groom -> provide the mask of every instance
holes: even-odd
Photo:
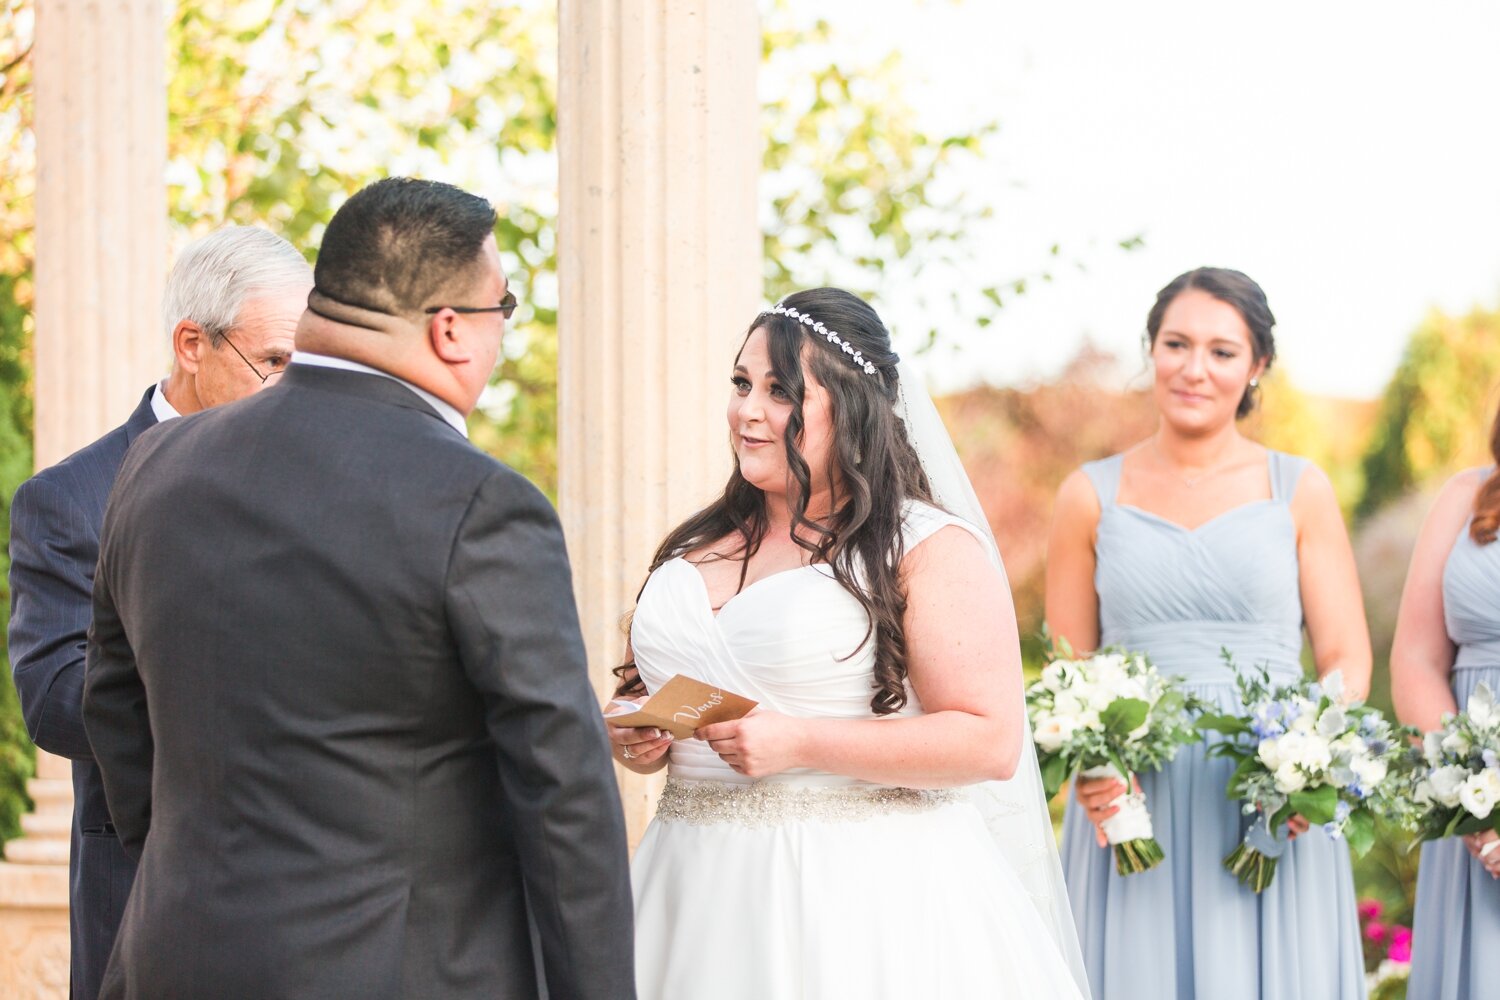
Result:
[[[363,189],[340,209],[327,228],[292,364],[279,385],[242,404],[182,420],[140,436],[126,460],[104,520],[83,712],[120,840],[141,864],[101,995],[108,998],[522,998],[546,989],[551,999],[633,997],[631,905],[622,817],[599,713],[589,685],[562,537],[554,511],[532,484],[467,443],[464,420],[488,382],[514,301],[498,258],[490,204],[450,186],[396,177]]]

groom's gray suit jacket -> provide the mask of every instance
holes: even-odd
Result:
[[[120,840],[141,864],[101,995],[111,998],[531,998],[544,977],[552,1000],[633,997],[631,906],[622,816],[601,719],[588,679],[562,536],[552,507],[527,480],[475,449],[409,389],[379,375],[294,365],[280,384],[244,401],[164,424],[138,438],[122,469],[105,518],[88,655],[84,715]],[[535,968],[528,910],[539,941],[544,971]]]

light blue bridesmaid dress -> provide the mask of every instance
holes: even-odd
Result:
[[[1094,828],[1071,796],[1064,823],[1062,859],[1094,1000],[1357,1000],[1366,994],[1350,855],[1346,845],[1316,828],[1287,846],[1272,884],[1258,896],[1223,868],[1222,860],[1241,840],[1248,822],[1225,793],[1232,767],[1196,744],[1184,747],[1164,771],[1139,775],[1165,860],[1152,871],[1123,877],[1115,873],[1112,852],[1097,845]],[[1103,643],[1146,653],[1163,673],[1182,676],[1191,691],[1221,711],[1241,711],[1240,699],[1220,650],[1227,647],[1242,668],[1266,664],[1275,682],[1299,679],[1302,621],[1295,525],[1288,505],[1306,460],[1270,451],[1271,499],[1242,504],[1192,530],[1116,500],[1123,455],[1084,465],[1100,500],[1095,576]]]
[[[1425,843],[1421,850],[1413,936],[1413,957],[1408,1000],[1474,1000],[1500,996],[1500,881],[1491,878],[1457,838]],[[1460,710],[1481,681],[1500,696],[1500,541],[1481,546],[1472,540],[1466,523],[1446,561],[1442,581],[1446,629],[1458,650],[1450,682]]]

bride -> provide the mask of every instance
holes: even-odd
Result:
[[[921,386],[899,378],[888,333],[871,307],[848,292],[826,288],[796,293],[756,319],[735,361],[727,417],[737,465],[722,496],[669,534],[658,551],[631,621],[632,661],[620,669],[622,697],[646,695],[679,672],[760,702],[757,710],[739,720],[706,726],[686,741],[652,729],[610,729],[617,759],[640,774],[670,767],[665,790],[634,861],[638,991],[644,1000],[847,998],[1073,998],[1081,996],[1079,962],[1025,719],[1015,615],[997,553],[940,420]]]

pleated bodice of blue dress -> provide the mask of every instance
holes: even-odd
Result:
[[[1500,880],[1492,879],[1457,837],[1424,844],[1421,851],[1413,936],[1413,958],[1408,991],[1409,1000],[1474,1000],[1500,996]],[[1442,579],[1445,625],[1456,652],[1450,683],[1458,708],[1463,709],[1481,681],[1500,696],[1500,541],[1480,545],[1472,540],[1467,522],[1449,552]]]
[[[1351,863],[1346,845],[1316,828],[1289,845],[1271,886],[1257,896],[1222,867],[1222,860],[1240,841],[1249,822],[1225,793],[1232,767],[1197,744],[1185,746],[1163,771],[1138,776],[1166,859],[1154,870],[1122,878],[1074,797],[1067,803],[1062,854],[1069,895],[1095,1000],[1357,1000],[1366,994]],[[1242,703],[1220,650],[1228,649],[1240,667],[1265,666],[1277,681],[1300,679],[1302,614],[1296,530],[1289,505],[1306,460],[1276,452],[1268,453],[1272,497],[1238,506],[1192,529],[1116,501],[1123,455],[1084,465],[1100,501],[1095,574],[1102,644],[1146,653],[1163,673],[1182,677],[1191,691],[1222,711],[1239,711]]]

